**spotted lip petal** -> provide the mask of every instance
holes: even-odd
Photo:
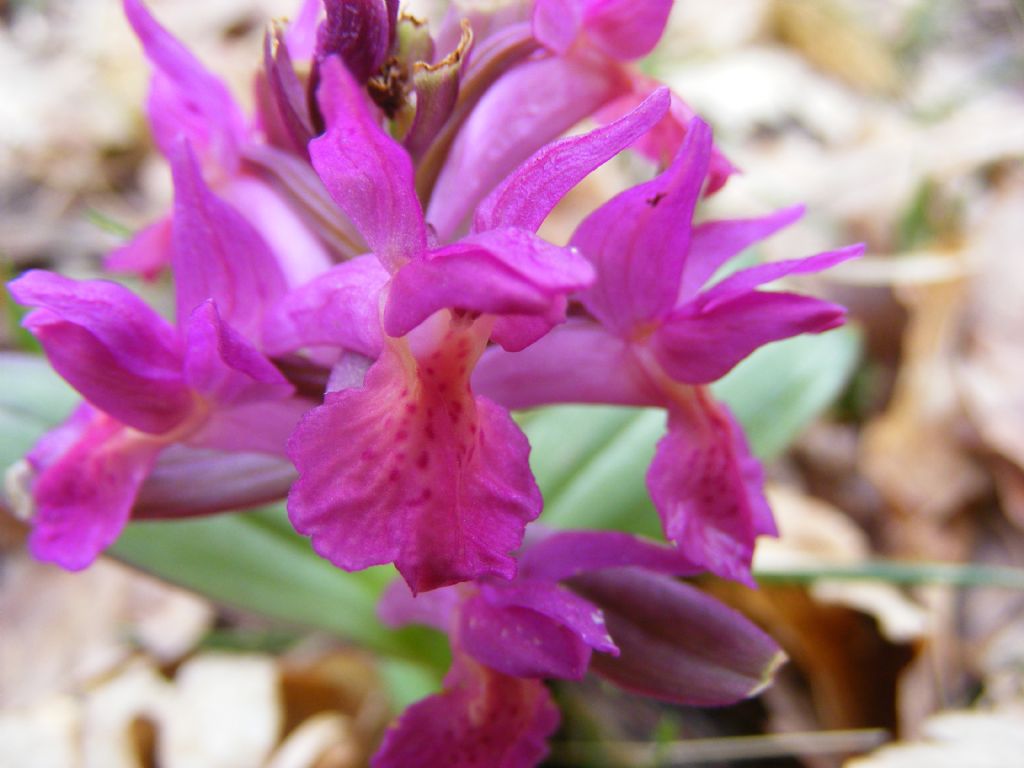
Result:
[[[544,685],[540,681],[515,678],[493,671],[461,653],[455,656],[452,667],[445,679],[443,691],[410,707],[386,734],[382,746],[371,762],[373,768],[433,768],[438,765],[453,768],[533,768],[547,755],[547,739],[558,727],[559,713]]]
[[[669,427],[666,435],[659,443],[647,476],[647,483],[651,498],[661,517],[666,537],[675,543],[686,558],[720,576],[753,585],[749,568],[757,535],[777,535],[771,513],[763,494],[763,471],[758,461],[751,455],[741,429],[725,407],[713,402],[705,392],[699,390],[669,407]]]
[[[315,551],[342,568],[354,570],[393,561],[414,591],[424,591],[486,575],[512,578],[516,563],[509,553],[518,548],[525,524],[540,514],[541,498],[528,466],[528,441],[504,410],[470,393],[467,382],[472,340],[455,338],[421,361],[413,358],[400,341],[391,343],[366,375],[364,388],[329,393],[323,405],[304,417],[289,443],[289,454],[301,474],[289,497],[289,514],[296,529],[311,537]]]
[[[55,563],[69,570],[79,570],[91,564],[99,554],[115,540],[128,520],[137,491],[152,467],[161,448],[161,443],[127,427],[103,413],[91,409],[82,411],[63,436],[64,448],[58,455],[48,455],[48,465],[41,468],[32,485],[35,510],[29,546],[36,559]]]

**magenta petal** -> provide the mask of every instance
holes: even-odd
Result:
[[[166,216],[136,233],[129,242],[111,251],[104,259],[104,268],[112,272],[137,274],[148,280],[155,279],[172,261],[171,234],[171,216]]]
[[[492,347],[483,354],[473,373],[474,390],[510,409],[527,408],[540,405],[562,403],[600,403],[630,405],[657,405],[664,401],[660,391],[633,356],[631,344],[589,321],[570,320],[522,351],[511,353]]]
[[[809,274],[819,272],[863,254],[864,248],[862,243],[808,257],[764,263],[738,271],[722,280],[697,296],[693,303],[704,310],[733,299],[769,282],[791,275]]]
[[[415,596],[403,580],[394,580],[387,587],[378,604],[378,615],[384,624],[393,628],[416,624],[432,627],[446,633],[452,631],[452,620],[462,599],[460,588],[456,586],[438,589]]]
[[[504,410],[483,399],[473,399],[465,380],[465,347],[457,342],[420,364],[398,345],[390,345],[367,374],[364,388],[328,393],[324,405],[305,416],[289,443],[289,453],[301,475],[289,497],[289,514],[296,529],[311,536],[314,550],[340,567],[354,570],[393,561],[416,593],[489,574],[512,578],[516,563],[509,553],[519,548],[525,524],[539,515],[542,501],[528,466],[528,441]]]
[[[639,567],[649,571],[673,575],[694,575],[703,571],[704,567],[692,561],[676,548],[626,533],[614,531],[568,531],[552,533],[526,548],[520,558],[520,579],[559,581],[590,572],[625,567]]]
[[[329,269],[333,262],[321,242],[299,215],[272,187],[262,180],[249,176],[239,176],[224,186],[222,193],[226,202],[239,212],[258,234],[275,258],[276,266],[270,271],[282,273],[288,286],[300,284]],[[252,265],[253,270],[266,268],[261,261]],[[264,256],[260,253],[256,258],[262,260]]]
[[[309,282],[290,291],[266,319],[264,334],[267,353],[276,355],[312,346],[330,346],[353,350],[372,358],[378,357],[384,345],[380,322],[380,293],[390,277],[374,255],[364,255],[338,265]]]
[[[630,146],[661,119],[669,106],[669,90],[664,88],[653,93],[636,108],[618,120],[581,136],[569,137],[548,145],[537,152],[517,169],[480,204],[475,215],[473,229],[477,232],[503,227],[514,226],[536,231],[561,198],[594,170]]]
[[[747,248],[795,222],[803,215],[804,206],[793,206],[763,217],[753,219],[708,221],[693,228],[680,286],[680,296],[683,300],[691,298],[704,286],[720,267]]]
[[[241,405],[282,399],[292,394],[294,389],[284,376],[255,348],[222,320],[214,301],[205,301],[191,315],[186,326],[185,376],[191,388],[217,406]]]
[[[668,114],[633,146],[635,150],[659,165],[666,165],[676,156],[697,114],[677,94],[672,93]],[[613,120],[632,109],[650,94],[663,86],[661,82],[632,71],[628,90],[601,109],[595,116],[601,123]],[[703,194],[707,196],[719,190],[737,170],[715,145],[711,148],[708,176]]]
[[[427,217],[442,242],[449,240],[456,234],[480,201],[539,148],[558,137],[616,95],[625,86],[617,69],[596,67],[592,61],[580,61],[573,58],[554,58],[530,62],[518,66],[496,82],[477,105],[456,139],[431,196]]]
[[[405,261],[422,253],[426,248],[426,230],[421,209],[415,192],[411,159],[405,150],[382,130],[370,112],[365,94],[338,59],[332,58],[324,62],[318,95],[327,123],[327,133],[309,144],[312,163],[334,202],[349,216],[372,250],[391,272]]]
[[[660,39],[668,19],[674,0],[586,0],[583,24],[589,39],[592,44],[614,58],[626,60],[639,58],[651,52]]]
[[[591,650],[576,633],[560,622],[530,609],[516,606],[504,607],[492,605],[483,595],[478,594],[467,600],[460,614],[459,641],[463,649],[481,663],[498,672],[521,678],[538,678],[581,679],[586,672],[591,656]],[[594,606],[588,604],[591,611],[601,615]],[[586,603],[580,598],[571,596],[581,603]]]
[[[668,433],[659,443],[647,476],[647,483],[651,498],[661,518],[666,537],[675,543],[686,558],[718,575],[752,585],[750,567],[756,536],[776,534],[774,523],[763,493],[763,471],[758,461],[751,455],[741,429],[724,405],[714,403],[706,393],[698,390],[692,402],[675,404],[670,408]]]
[[[237,210],[211,192],[188,145],[180,143],[170,157],[175,185],[175,199],[173,224],[174,266],[178,324],[184,326],[194,309],[209,299],[214,300],[223,318],[247,338],[257,342],[261,331],[264,313],[283,294],[285,287],[284,277],[271,251],[257,232]]]
[[[55,563],[69,570],[78,570],[91,564],[99,554],[115,540],[127,522],[138,489],[150,470],[162,446],[160,442],[132,430],[104,414],[95,412],[86,424],[81,424],[74,441],[59,457],[50,456],[54,461],[40,471],[32,486],[35,511],[29,546],[36,559]]]
[[[169,157],[182,134],[194,146],[202,158],[204,166],[209,163],[230,173],[237,166],[239,149],[245,139],[245,122],[240,110],[223,83],[208,72],[194,56],[153,18],[140,0],[124,0],[125,13],[155,70],[148,105],[153,134],[162,152]]]
[[[692,586],[661,575],[647,573],[637,568],[583,575],[569,582],[573,589],[603,608],[608,627],[620,648],[620,656],[594,655],[591,665],[593,670],[626,690],[678,704],[702,706],[724,706],[755,695],[767,687],[786,657],[775,642],[745,617]]]
[[[533,768],[547,755],[546,741],[559,725],[559,714],[545,686],[540,681],[515,678],[487,669],[464,654],[457,653],[445,681],[444,691],[421,701],[409,708],[385,735],[382,746],[371,762],[373,768]]]
[[[447,247],[430,252],[426,258],[406,264],[393,278],[384,315],[384,329],[390,335],[396,337],[405,335],[435,312],[448,308],[493,315],[538,315],[550,317],[553,324],[562,320],[561,316],[552,317],[552,309],[564,310],[563,296],[589,284],[593,278],[592,268],[584,258],[568,249],[554,246],[525,230],[510,228],[479,233]]]
[[[685,307],[671,316],[653,335],[653,349],[659,363],[668,375],[677,381],[692,384],[704,384],[718,380],[754,351],[765,344],[805,333],[820,333],[839,326],[845,321],[845,308],[810,296],[782,292],[752,291],[724,302],[717,302],[709,309],[691,312]]]
[[[574,233],[571,243],[593,262],[598,272],[598,281],[582,295],[583,303],[610,329],[626,336],[639,326],[655,322],[668,314],[676,303],[686,250],[690,240],[690,222],[707,171],[711,140],[710,129],[698,119],[689,130],[684,144],[670,167],[655,179],[622,192],[586,218]]]
[[[108,281],[76,281],[48,272],[32,270],[9,285],[13,297],[22,304],[39,307],[25,318],[24,325],[40,340],[53,367],[89,401],[122,422],[151,433],[165,432],[180,423],[191,410],[191,397],[182,378],[182,358],[176,331],[127,288]]]
[[[495,670],[518,677],[551,677],[565,679],[579,679],[585,674],[591,655],[591,649],[616,655],[619,651],[607,632],[602,614],[596,606],[552,582],[532,580],[517,580],[508,584],[481,585],[479,594],[467,600],[462,610],[458,637],[463,648],[475,658]]]
[[[222,451],[246,453],[258,453],[282,457],[286,456],[286,444],[300,419],[316,405],[311,401],[298,398],[263,400],[214,409],[208,415],[205,422],[189,439],[189,444]],[[285,493],[277,493],[275,498],[282,498]]]
[[[533,35],[539,42],[553,52],[559,54],[565,54],[573,44],[582,28],[582,6],[580,0],[536,0],[531,18]]]

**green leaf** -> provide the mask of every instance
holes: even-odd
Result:
[[[201,593],[218,602],[253,611],[293,624],[325,630],[370,649],[434,667],[443,667],[447,660],[446,641],[439,633],[419,628],[395,631],[383,626],[376,616],[376,606],[383,589],[395,577],[392,567],[377,567],[353,574],[340,570],[313,552],[308,541],[292,530],[281,506],[251,512],[172,521],[130,523],[111,551],[116,557],[152,574]]]
[[[645,475],[657,442],[665,431],[665,415],[661,409],[627,409],[603,406],[561,406],[538,411],[520,421],[532,444],[531,463],[545,498],[544,523],[559,528],[613,528],[657,536],[660,526],[646,491]],[[782,452],[798,434],[838,397],[856,366],[860,345],[858,333],[848,328],[817,336],[803,336],[762,348],[712,388],[727,403],[744,427],[755,455],[768,460]]]
[[[23,457],[45,431],[56,425],[68,415],[78,400],[78,396],[49,366],[45,358],[28,354],[7,352],[0,355],[3,377],[0,394],[0,472]]]

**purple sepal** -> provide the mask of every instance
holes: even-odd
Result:
[[[655,125],[665,113],[669,104],[669,89],[662,89],[653,93],[635,109],[616,121],[581,136],[565,138],[545,146],[514,171],[480,204],[475,213],[473,229],[478,232],[501,227],[514,226],[536,231],[553,208],[566,194],[590,173],[627,148]]]
[[[632,568],[582,575],[569,581],[571,588],[603,608],[609,630],[621,650],[618,657],[601,654],[593,656],[592,669],[626,690],[677,704],[701,706],[723,706],[756,695],[769,685],[776,670],[787,659],[776,643],[748,619],[694,587],[668,577]]]
[[[207,300],[193,311],[185,327],[186,349],[184,369],[189,386],[212,405],[227,407],[284,399],[294,393],[294,388],[278,370],[238,332],[223,322],[216,305],[212,300]]]
[[[28,458],[38,472],[31,487],[34,504],[33,529],[29,539],[29,548],[37,559],[55,563],[68,570],[79,570],[91,564],[99,554],[115,540],[127,522],[138,488],[149,472],[162,446],[160,442],[125,426],[99,411],[84,406],[64,427],[58,428],[56,437],[44,436],[40,445]]]
[[[620,60],[636,59],[649,54],[662,37],[674,0],[584,0],[583,25],[590,42],[607,55]]]
[[[689,245],[691,220],[707,170],[711,143],[711,132],[705,124],[696,121],[670,167],[651,181],[628,189],[589,215],[576,230],[570,242],[593,262],[598,272],[598,281],[582,295],[583,302],[605,327],[624,336],[631,335],[638,326],[656,323],[671,311],[677,300],[685,254]]]
[[[708,282],[719,268],[751,246],[800,219],[804,212],[804,206],[793,206],[762,217],[740,220],[711,220],[693,227],[684,265],[680,287],[680,301],[691,298]]]
[[[255,229],[237,210],[214,194],[207,186],[195,157],[187,144],[179,143],[170,157],[175,187],[174,215],[172,228],[173,254],[178,323],[183,325],[198,306],[210,298],[216,302],[218,311],[229,324],[248,339],[258,341],[264,314],[284,293],[285,281],[274,255]]]
[[[426,226],[415,192],[411,159],[406,151],[382,130],[370,111],[366,96],[353,77],[336,57],[324,61],[318,93],[319,103],[327,122],[327,132],[309,145],[312,163],[333,200],[348,216],[363,236],[370,248],[390,271],[425,251],[427,246]]]
[[[663,370],[676,381],[692,384],[705,384],[718,380],[758,348],[769,343],[805,333],[821,333],[842,325],[846,315],[844,307],[808,296],[793,293],[752,291],[736,298],[712,305],[709,309],[693,311],[686,306],[675,312],[658,328],[653,337],[654,352]]]
[[[266,351],[274,356],[308,347],[326,346],[352,350],[371,358],[379,357],[383,347],[380,319],[380,294],[390,277],[374,255],[364,255],[338,265],[309,282],[289,292],[266,318],[263,335]]]
[[[394,35],[397,13],[392,12],[392,4],[397,11],[397,4],[380,0],[324,0],[326,14],[317,31],[315,58],[319,64],[332,56],[339,56],[357,81],[363,83],[380,69],[389,52]]]
[[[302,4],[294,18],[288,26],[285,38],[290,58],[300,62],[308,62],[312,60],[315,52],[317,31],[323,11],[323,0],[303,0]]]
[[[622,87],[622,74],[570,58],[532,61],[519,65],[496,82],[480,100],[456,138],[432,193],[426,216],[442,242],[454,237],[480,201],[541,146],[557,138],[612,98]]]
[[[104,268],[109,272],[137,274],[147,280],[152,280],[159,276],[170,264],[172,259],[171,232],[171,216],[166,216],[140,230],[127,243],[112,250],[104,259]]]
[[[242,113],[223,83],[208,72],[194,56],[153,18],[140,0],[123,0],[125,13],[155,70],[152,80],[148,108],[154,137],[162,152],[169,157],[182,134],[196,149],[205,165],[230,175],[237,167],[240,148],[245,141],[246,131]]]
[[[304,159],[308,157],[307,146],[314,135],[305,89],[295,70],[285,38],[286,34],[279,24],[273,24],[268,28],[264,38],[263,69],[259,74],[256,83],[256,103],[260,124],[270,144],[292,152]]]
[[[46,271],[32,270],[9,285],[12,296],[21,304],[38,307],[25,318],[24,325],[39,339],[53,367],[89,401],[118,420],[146,432],[163,433],[180,424],[190,412],[192,399],[181,373],[182,353],[176,330],[126,288],[115,283],[99,280],[78,282]]]
[[[370,764],[376,768],[534,768],[547,754],[547,739],[559,725],[559,712],[542,682],[503,675],[478,663],[465,654],[457,653],[444,683],[444,690],[410,707],[385,735],[382,746]]]

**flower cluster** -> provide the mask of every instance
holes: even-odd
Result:
[[[68,421],[42,439],[29,455],[33,554],[71,569],[84,568],[114,541],[130,518],[206,514],[288,497],[289,518],[320,555],[347,571],[392,562],[404,579],[387,594],[381,612],[391,624],[424,623],[448,632],[455,657],[443,692],[411,708],[388,734],[375,765],[530,766],[540,760],[559,718],[541,678],[578,679],[590,668],[629,689],[671,701],[719,705],[751,694],[765,684],[781,655],[774,643],[741,617],[673,577],[707,571],[748,583],[755,538],[775,531],[759,468],[736,421],[706,388],[764,343],[840,325],[843,308],[807,296],[758,288],[786,275],[819,271],[860,253],[857,247],[715,275],[732,257],[801,216],[791,208],[756,219],[692,222],[699,199],[720,189],[734,169],[713,144],[710,129],[675,95],[630,67],[662,37],[672,0],[521,0],[488,11],[453,8],[435,32],[390,0],[306,0],[293,21],[267,31],[253,115],[246,117],[225,88],[135,0],[124,0],[125,11],[154,70],[148,105],[153,135],[174,172],[174,209],[107,258],[109,270],[173,275],[176,319],[170,323],[120,284],[31,271],[9,285],[53,366],[85,399]],[[544,504],[528,464],[529,444],[508,410],[556,403],[601,403],[664,408],[668,423],[646,479],[669,545],[617,533],[528,531]],[[589,213],[566,245],[547,242],[536,231],[563,196],[599,166],[628,149],[648,158],[660,172]],[[585,118],[599,127],[561,139]]]

